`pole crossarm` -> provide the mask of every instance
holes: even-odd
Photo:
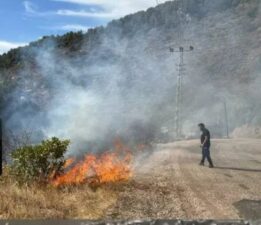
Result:
[[[182,46],[178,47],[180,48],[170,47],[169,46],[169,51],[172,53],[178,52],[176,53],[185,52],[190,52],[194,50],[194,47],[193,46],[189,46],[189,48],[185,48]]]

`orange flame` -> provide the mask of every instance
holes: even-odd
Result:
[[[132,175],[131,164],[132,156],[131,151],[118,140],[115,143],[115,147],[114,151],[109,151],[104,153],[99,156],[93,154],[89,154],[85,155],[84,159],[74,165],[75,159],[68,159],[64,166],[65,173],[53,179],[51,183],[56,187],[68,185],[77,185],[87,183],[94,185],[99,185],[99,184],[115,182],[120,181],[125,181],[130,179]]]

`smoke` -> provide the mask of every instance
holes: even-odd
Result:
[[[44,47],[36,49],[34,66],[39,76],[38,80],[32,72],[32,66],[25,67],[18,75],[22,78],[18,87],[12,96],[17,101],[7,107],[12,111],[15,105],[19,105],[18,110],[14,111],[8,121],[8,126],[14,129],[18,127],[35,130],[41,130],[43,137],[57,136],[63,138],[69,138],[73,141],[71,148],[75,151],[84,151],[88,150],[95,151],[110,147],[114,138],[121,137],[129,142],[149,142],[154,136],[154,131],[158,112],[157,108],[166,94],[164,88],[160,88],[159,84],[166,87],[168,81],[160,76],[160,70],[152,65],[149,59],[145,59],[143,55],[138,55],[138,49],[130,48],[128,40],[111,39],[105,38],[99,48],[95,48],[89,56],[76,56],[72,59],[57,53],[57,43],[53,42],[45,43]],[[111,54],[108,60],[101,59],[105,51]],[[49,92],[45,92],[48,87]]]
[[[247,14],[259,3],[243,6],[239,3],[234,5],[228,4],[231,8],[225,9],[229,1],[212,4],[208,1],[193,1],[185,1],[186,22],[178,24],[176,11],[179,6],[179,2],[169,2],[154,9],[112,22],[105,28],[98,28],[95,33],[92,29],[85,35],[79,51],[75,51],[60,48],[57,40],[50,38],[43,41],[41,45],[28,47],[22,52],[25,62],[22,68],[17,74],[17,86],[10,96],[10,101],[4,113],[7,123],[7,127],[12,130],[30,129],[38,132],[35,140],[46,137],[54,136],[72,139],[71,152],[95,151],[104,150],[109,147],[115,137],[120,137],[130,143],[145,143],[160,138],[162,128],[166,128],[171,140],[174,136],[175,93],[176,89],[177,65],[179,61],[179,54],[171,54],[167,48],[170,44],[175,47],[193,45],[196,51],[184,54],[186,72],[183,80],[182,111],[183,134],[188,137],[197,135],[197,123],[203,122],[210,126],[218,136],[223,136],[225,132],[225,125],[224,102],[226,102],[230,131],[247,123],[261,123],[261,118],[257,112],[261,109],[259,98],[260,94],[260,50],[256,43],[259,33],[255,29],[260,22],[259,13],[253,18]],[[250,36],[245,35],[251,26],[253,30]],[[180,40],[180,32],[181,28],[184,36]],[[27,58],[28,54],[32,57],[31,61]]]

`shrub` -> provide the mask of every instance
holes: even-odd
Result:
[[[252,18],[256,18],[259,12],[259,9],[256,7],[252,9],[247,13],[248,16]]]
[[[11,155],[13,161],[11,167],[11,173],[17,177],[18,181],[26,182],[31,181],[40,181],[45,182],[49,179],[52,174],[61,172],[63,166],[65,162],[64,155],[70,142],[67,140],[60,140],[54,136],[52,139],[43,141],[42,140],[41,144],[35,145],[30,145],[19,148],[12,152]]]

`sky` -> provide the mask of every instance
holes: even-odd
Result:
[[[0,0],[0,54],[6,52],[12,48],[25,45],[42,37],[41,36],[63,34],[70,31],[77,31],[81,30],[86,31],[90,28],[106,24],[113,19],[116,19],[129,14],[155,6],[156,4],[165,2],[167,0]]]

